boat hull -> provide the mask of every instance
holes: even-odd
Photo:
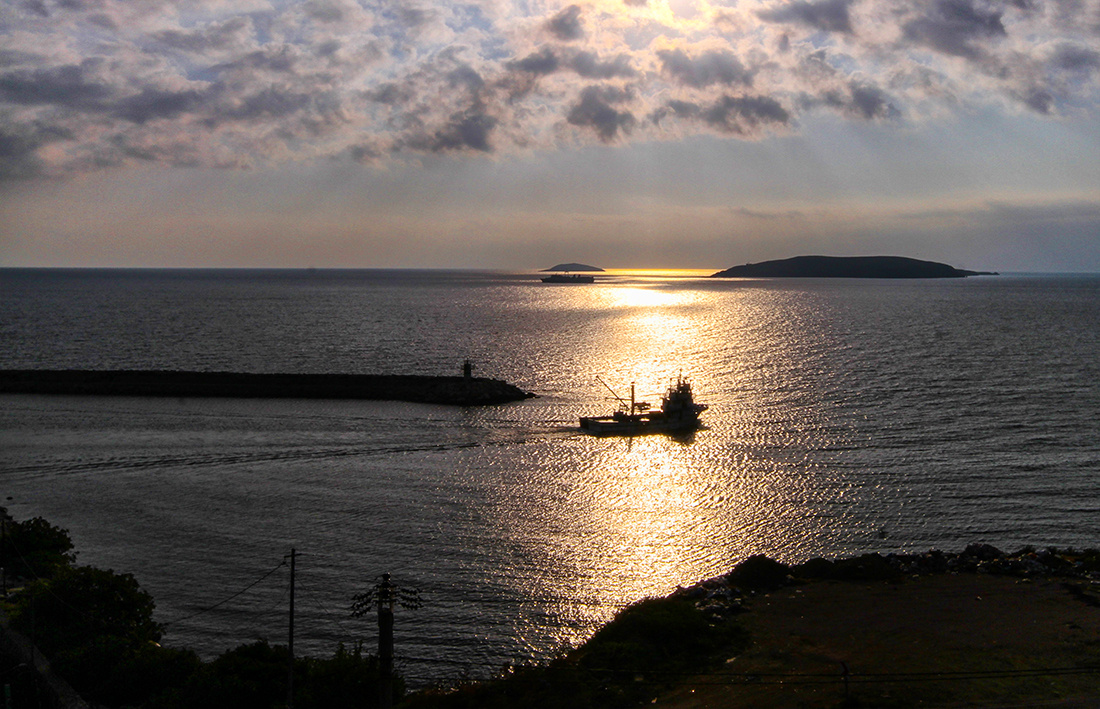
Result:
[[[696,430],[702,426],[700,419],[674,419],[645,416],[624,417],[608,416],[580,417],[580,428],[588,433],[596,435],[625,435],[630,436],[657,433],[683,432]]]
[[[589,284],[594,283],[595,279],[593,276],[579,275],[566,275],[556,274],[541,278],[542,283],[561,284]]]

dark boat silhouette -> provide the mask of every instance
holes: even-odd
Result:
[[[593,283],[595,279],[592,275],[570,274],[554,274],[541,278],[542,283],[570,284],[576,284]]]
[[[681,376],[663,395],[660,410],[652,410],[650,403],[636,401],[633,383],[629,402],[612,391],[620,402],[620,409],[611,415],[580,418],[580,429],[595,435],[640,435],[652,433],[673,433],[691,431],[701,427],[699,415],[709,407],[694,401],[692,389],[689,381]],[[611,389],[606,383],[600,380],[607,388]]]

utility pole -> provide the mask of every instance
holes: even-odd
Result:
[[[390,709],[392,705],[392,693],[393,655],[394,644],[393,635],[394,618],[393,611],[397,587],[391,583],[389,574],[383,574],[381,583],[377,589],[377,605],[379,633],[380,689],[380,709]]]
[[[422,606],[418,590],[400,588],[392,582],[390,574],[384,572],[381,583],[371,590],[353,597],[352,617],[360,617],[368,613],[376,606],[378,617],[379,636],[378,647],[380,672],[379,705],[381,709],[391,709],[393,700],[394,618],[394,605],[399,604],[404,609],[415,609]]]
[[[289,611],[288,630],[288,655],[287,678],[287,709],[293,709],[294,683],[294,629],[295,611],[294,607],[295,595],[295,573],[296,551],[293,547],[289,553],[290,565]]]
[[[2,594],[5,599],[8,593],[6,568],[7,562],[6,549],[7,543],[6,539],[7,523],[7,512],[5,508],[0,508],[0,584],[2,584]]]

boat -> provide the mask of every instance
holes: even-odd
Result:
[[[578,274],[553,274],[540,279],[544,283],[569,284],[594,283],[595,279],[594,276]]]
[[[636,401],[633,383],[629,402],[612,391],[620,402],[620,409],[610,415],[602,416],[580,417],[580,426],[582,430],[595,435],[639,435],[651,433],[670,433],[693,431],[701,426],[699,415],[709,407],[694,401],[691,383],[680,375],[662,397],[660,409],[654,411],[649,403]],[[599,380],[606,388],[611,389],[603,380]]]

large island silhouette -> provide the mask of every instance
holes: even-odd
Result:
[[[992,272],[981,272],[958,269],[946,264],[904,257],[887,256],[836,257],[826,256],[800,256],[792,258],[740,265],[712,274],[713,278],[780,278],[791,277],[814,278],[959,278],[978,275],[998,275]]]

